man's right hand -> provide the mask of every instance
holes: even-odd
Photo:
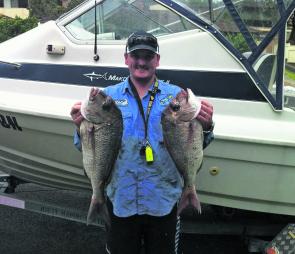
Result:
[[[79,130],[80,128],[81,122],[82,122],[84,118],[83,117],[81,113],[81,106],[82,102],[78,102],[76,103],[75,103],[71,109],[71,112],[70,112],[72,119],[74,123],[77,127]]]

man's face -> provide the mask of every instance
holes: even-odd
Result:
[[[139,49],[131,52],[129,54],[125,53],[125,63],[128,67],[129,68],[130,74],[135,80],[149,82],[154,76],[156,69],[159,65],[160,56],[152,51],[143,49]]]

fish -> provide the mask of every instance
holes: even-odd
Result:
[[[102,90],[96,88],[92,88],[87,99],[81,104],[81,113],[84,118],[80,126],[80,137],[82,148],[83,165],[87,176],[90,180],[92,188],[92,196],[87,217],[87,225],[94,223],[98,217],[102,218],[105,224],[106,229],[110,228],[110,216],[107,207],[105,189],[111,178],[114,165],[118,155],[121,145],[123,129],[123,121],[121,112],[111,97],[106,95]]]
[[[181,197],[178,203],[177,213],[179,216],[186,207],[191,206],[201,214],[201,204],[196,191],[196,176],[198,171],[201,167],[203,160],[203,142],[204,138],[203,133],[203,128],[200,122],[196,118],[200,109],[200,101],[195,96],[191,90],[187,88],[187,91],[181,90],[163,111],[161,115],[161,122],[164,142],[165,146],[183,180],[183,188]]]

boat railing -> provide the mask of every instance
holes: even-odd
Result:
[[[283,109],[284,104],[283,95],[283,85],[285,50],[285,32],[286,24],[295,7],[295,0],[289,1],[276,0],[268,2],[270,6],[266,8],[262,1],[245,1],[241,0],[237,1],[228,0],[218,1],[208,0],[208,9],[205,11],[198,12],[190,7],[186,6],[186,1],[180,1],[160,0],[158,1],[185,17],[205,31],[209,32],[214,37],[236,58],[245,69],[265,98],[272,106],[274,110],[278,111]],[[262,55],[268,52],[269,48],[274,49],[272,53],[276,55],[275,62],[275,79],[273,84],[265,83],[271,79],[266,79],[255,69],[255,65]],[[256,29],[256,32],[251,28],[249,18],[245,13],[240,11],[248,8],[256,8],[254,13],[249,12],[253,18],[252,23],[258,22],[260,26],[268,24],[267,29]],[[239,48],[239,43],[234,44],[231,36],[226,36],[230,33],[240,37],[238,38],[245,43],[246,47],[250,53],[249,57],[244,56],[244,51]],[[255,21],[255,13],[260,13],[263,15],[261,20]],[[222,10],[219,14],[218,19],[214,19],[214,14],[217,10]],[[216,8],[213,8],[212,3],[216,4]],[[226,12],[226,15],[221,15],[221,12]],[[215,21],[222,20],[219,24]],[[273,12],[267,13],[268,9]],[[263,34],[258,32],[263,30]],[[268,16],[268,20],[264,19]],[[230,24],[230,27],[225,26]]]

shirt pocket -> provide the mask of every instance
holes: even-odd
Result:
[[[149,127],[151,131],[149,131],[149,132],[158,143],[162,143],[163,139],[162,128],[161,119],[163,110],[167,107],[158,104],[157,107],[156,112],[153,112],[153,114],[151,114],[149,121]]]
[[[121,109],[123,121],[123,137],[127,137],[132,135],[133,131],[133,116],[132,112],[127,110],[123,110]]]

